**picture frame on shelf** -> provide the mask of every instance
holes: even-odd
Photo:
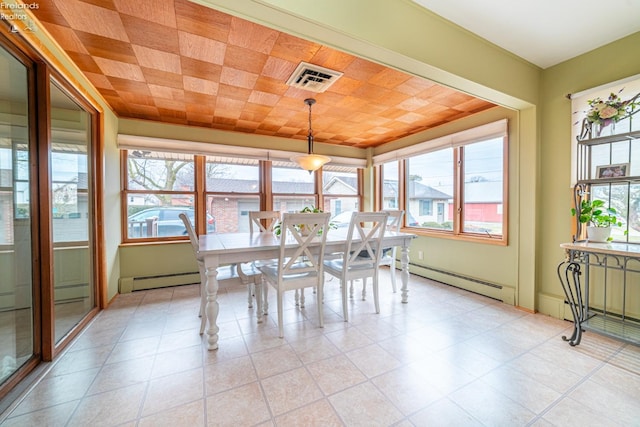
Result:
[[[596,175],[597,179],[605,179],[614,178],[625,177],[629,176],[629,163],[620,163],[618,164],[614,164],[598,166],[596,170]]]

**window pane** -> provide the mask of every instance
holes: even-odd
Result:
[[[274,163],[272,170],[272,192],[275,194],[314,194],[315,174],[309,172],[301,169],[296,165],[292,163]]]
[[[249,211],[256,211],[260,210],[260,200],[258,195],[253,195],[239,194],[237,195],[209,195],[207,198],[207,207],[212,216],[215,220],[215,230],[210,230],[221,233],[232,232],[249,232],[249,219],[248,215]]]
[[[333,217],[342,214],[350,218],[351,212],[359,210],[358,179],[356,171],[350,172],[336,172],[324,169],[322,173],[323,181],[323,196],[324,194],[323,206],[325,212],[331,212]]]
[[[294,213],[299,211],[308,206],[315,206],[315,196],[308,196],[284,195],[282,196],[274,196],[273,206],[273,210],[278,211],[282,213]]]
[[[464,146],[464,192],[463,197],[464,203],[462,215],[464,232],[488,234],[495,236],[502,235],[503,209],[503,138],[498,138]]]
[[[128,190],[135,190],[164,191],[194,191],[194,167],[193,156],[175,153],[170,153],[134,150],[128,152]]]
[[[213,157],[207,157],[206,168],[207,206],[207,211],[215,220],[215,231],[222,233],[227,232],[244,232],[249,231],[248,211],[260,210],[260,202],[259,193],[260,189],[259,172],[259,161],[250,159]],[[225,193],[223,194],[211,194],[213,193]]]
[[[234,192],[241,193],[259,193],[260,189],[259,182],[259,162],[255,160],[234,159],[214,157],[207,157],[206,168],[206,186],[207,192],[228,193]]]
[[[88,241],[89,219],[87,183],[87,159],[86,146],[79,145],[74,147],[59,144],[54,141],[52,145],[51,161],[52,165],[52,172],[53,236],[54,242]],[[70,150],[66,152],[60,150]]]
[[[394,161],[392,162],[385,163],[381,166],[382,174],[382,197],[383,195],[382,206],[383,209],[398,209],[398,161]]]
[[[193,194],[186,193],[180,194],[154,194],[130,193],[127,200],[128,224],[128,238],[143,238],[177,236],[186,236],[186,230],[182,221],[177,215],[185,212],[195,225]],[[207,232],[215,232],[215,217],[207,214]]]
[[[407,159],[407,199],[406,203],[407,209],[407,225],[428,228],[452,230],[453,226],[452,220],[454,171],[453,166],[453,148],[440,150]]]
[[[593,185],[591,191],[592,200],[599,199],[604,201],[607,206],[614,208],[617,212],[617,218],[621,223],[621,227],[612,227],[611,232],[611,237],[617,241],[626,241],[628,237],[630,242],[640,242],[640,218],[637,216],[640,211],[640,201],[638,198],[640,195],[640,184],[635,184],[620,183],[614,184]],[[628,205],[630,193],[632,198]],[[628,236],[625,235],[628,228]]]

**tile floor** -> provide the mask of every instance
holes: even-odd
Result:
[[[306,309],[296,308],[289,294],[285,311],[285,339],[277,338],[275,293],[270,291],[270,313],[263,324],[256,324],[254,310],[247,308],[245,287],[232,282],[223,283],[220,292],[220,349],[207,352],[198,331],[198,287],[187,286],[120,295],[49,369],[28,394],[0,416],[1,426],[308,426],[640,426],[640,348],[586,332],[582,344],[574,349],[560,339],[571,329],[568,322],[528,313],[490,299],[414,276],[410,283],[409,304],[400,304],[400,294],[390,292],[388,269],[381,272],[381,314],[374,314],[372,299],[350,301],[351,322],[342,322],[338,282],[327,281],[324,309],[326,327],[318,328],[314,296],[307,292]]]

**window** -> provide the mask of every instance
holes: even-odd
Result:
[[[323,201],[323,210],[331,213],[331,218],[350,218],[352,212],[360,210],[361,202],[360,197],[358,173],[356,168],[324,166],[322,173],[323,185],[322,189]]]
[[[421,200],[420,203],[420,216],[430,216],[432,215],[432,211],[433,201],[431,200]]]
[[[453,149],[447,147],[446,149],[424,154],[407,159],[407,172],[406,207],[407,217],[412,219],[407,224],[413,223],[413,226],[441,230],[453,230],[453,196],[454,186]],[[438,210],[435,215],[432,209],[422,210],[423,205],[431,205],[435,203],[442,206],[442,211]]]
[[[249,159],[214,157],[207,157],[205,170],[207,198],[206,208],[208,216],[208,231],[227,232],[249,232],[249,223],[248,212],[260,210],[260,169],[258,160]]]
[[[461,238],[489,240],[506,244],[506,188],[507,172],[506,163],[508,142],[506,119],[437,139],[380,155],[381,159],[374,159],[380,169],[381,190],[379,195],[382,199],[380,205],[384,208],[396,208],[395,203],[400,202],[398,208],[406,210],[406,225],[418,233]],[[394,180],[400,169],[403,181]],[[401,159],[396,161],[384,162],[384,157]]]
[[[122,155],[122,165],[128,178],[122,196],[123,204],[126,208],[126,221],[128,225],[123,237],[123,242],[132,242],[166,240],[181,240],[186,238],[186,231],[178,214],[186,213],[198,232],[243,232],[249,229],[248,212],[260,210],[274,210],[282,212],[297,212],[308,206],[319,206],[319,200],[323,201],[322,209],[347,216],[361,207],[361,174],[357,166],[326,165],[323,170],[310,174],[291,162],[283,161],[268,161],[231,155],[225,156],[212,155],[206,156],[134,149],[130,149]],[[323,188],[316,188],[316,177],[323,180]],[[271,182],[264,182],[265,176],[272,176]]]
[[[185,212],[190,218],[195,219],[194,156],[174,153],[134,150],[128,152],[126,161],[127,177],[125,193],[127,220],[126,240],[182,236],[186,235],[186,230],[178,215]]]
[[[398,164],[397,160],[392,162],[388,162],[381,165],[382,195],[382,204],[381,202],[382,209],[398,209],[398,196],[399,192],[398,181],[399,175]]]
[[[306,206],[316,206],[315,175],[299,168],[295,163],[283,162],[273,162],[272,173],[273,210],[283,213],[290,213],[300,211]]]

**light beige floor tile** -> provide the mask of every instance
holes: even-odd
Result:
[[[313,402],[322,398],[323,394],[307,370],[303,368],[299,368],[291,371],[285,372],[262,380],[261,383],[267,400],[272,413],[277,416]]]
[[[494,390],[507,396],[516,402],[535,413],[539,414],[546,408],[551,405],[561,397],[560,393],[524,374],[509,367],[505,366],[494,370],[481,378],[481,381],[491,386]]]
[[[421,360],[427,356],[434,353],[433,349],[429,347],[427,343],[423,340],[417,339],[410,339],[405,335],[400,335],[378,342],[378,344],[390,354],[397,359],[404,363],[410,363],[414,361]]]
[[[277,336],[275,293],[270,292],[271,313],[261,325],[255,322],[255,309],[247,309],[246,288],[236,283],[220,282],[219,350],[208,351],[198,331],[199,290],[197,285],[119,295],[76,339],[18,405],[10,406],[12,412],[0,414],[0,425],[116,425],[121,426],[152,425],[250,425],[263,427],[279,425],[361,425],[428,426],[527,425],[539,427],[574,425],[587,426],[637,425],[640,414],[640,348],[588,332],[579,346],[571,347],[559,337],[570,332],[572,323],[528,313],[490,299],[412,275],[408,305],[399,303],[400,294],[391,294],[388,270],[381,271],[381,314],[373,313],[371,295],[366,301],[350,300],[351,322],[343,322],[340,291],[335,280],[327,283],[324,306],[325,328],[318,328],[314,295],[308,292],[306,308],[294,307],[293,292],[286,296],[287,323],[283,340]]]
[[[366,377],[353,363],[346,355],[340,354],[339,355],[308,364],[307,368],[318,385],[326,395],[330,395],[366,381]]]
[[[417,427],[428,427],[432,426],[447,427],[483,427],[482,423],[474,418],[462,408],[446,397],[421,410],[409,418],[412,424]]]
[[[149,382],[145,397],[142,411],[142,415],[146,416],[193,401],[202,399],[204,396],[204,381],[202,369],[194,369],[163,377]]]
[[[165,332],[161,337],[158,348],[159,353],[170,351],[183,348],[203,345],[204,341],[200,335],[192,333],[199,329],[199,325],[192,328],[175,332]]]
[[[624,369],[615,365],[604,365],[593,374],[589,379],[602,386],[615,390],[616,390],[623,394],[628,396],[640,403],[640,374],[632,372],[628,369]],[[624,364],[624,366],[629,366],[629,364]]]
[[[339,349],[344,352],[363,347],[374,342],[355,327],[350,327],[345,329],[333,331],[327,334],[326,337]]]
[[[386,426],[391,425],[403,419],[403,415],[398,410],[372,383],[366,382],[330,396],[329,400],[336,411],[347,426]]]
[[[14,414],[19,415],[68,402],[73,401],[77,401],[84,396],[99,372],[99,368],[95,368],[65,375],[53,376],[49,376],[40,381],[15,409]]]
[[[288,339],[290,345],[294,350],[302,362],[306,364],[316,361],[328,358],[340,353],[340,352],[324,335],[315,335],[317,336],[306,337],[295,340]]]
[[[218,342],[219,345],[218,349],[211,351],[204,350],[204,364],[210,364],[248,355],[248,351],[242,337],[221,338]],[[203,340],[203,346],[207,346],[206,345]]]
[[[65,426],[79,402],[76,400],[25,414],[13,416],[1,423],[2,427],[15,427],[38,426],[46,427]]]
[[[105,365],[97,375],[91,386],[87,392],[87,395],[95,394],[120,388],[147,381],[150,377],[154,358],[152,355],[146,357]]]
[[[156,354],[151,374],[152,379],[198,368],[203,367],[203,351],[202,344],[190,347],[177,349],[172,351],[160,353]]]
[[[546,422],[550,423],[554,426],[569,426],[592,427],[604,427],[602,426],[612,427],[618,425],[612,419],[596,410],[589,405],[580,403],[569,397],[566,397],[544,414],[542,418]]]
[[[422,379],[433,386],[441,392],[446,394],[450,393],[475,381],[477,377],[468,373],[460,368],[456,365],[440,358],[434,357],[429,357],[406,365]]]
[[[116,363],[121,361],[150,356],[155,354],[160,340],[160,335],[152,337],[120,342],[114,347],[112,352],[105,363]]]
[[[323,399],[312,403],[308,405],[278,417],[275,420],[278,427],[298,427],[302,426],[309,427],[340,427],[344,425],[332,407],[327,400]]]
[[[478,380],[450,394],[449,398],[473,417],[486,425],[495,426],[523,426],[534,419],[536,414],[512,400],[503,394],[495,391],[479,380]]]
[[[56,362],[46,376],[52,376],[63,375],[82,371],[94,368],[101,367],[110,356],[113,346],[101,346],[103,347],[89,348],[72,352],[65,352]]]
[[[245,356],[204,366],[204,373],[206,395],[211,395],[242,385],[254,382],[258,379],[252,362],[250,356]]]
[[[155,414],[150,416],[141,418],[136,426],[140,427],[201,427],[206,425],[205,420],[205,404],[204,399],[189,403],[164,411]]]
[[[560,393],[564,393],[581,381],[583,377],[571,371],[564,369],[557,364],[540,358],[532,353],[526,353],[521,356],[508,363],[508,366],[516,372],[520,372],[553,389]]]
[[[616,385],[599,383],[590,379],[582,383],[568,395],[573,399],[578,401],[589,407],[603,417],[608,417],[622,425],[628,426],[640,424],[640,402],[630,394],[622,391]],[[606,401],[606,405],[602,404]]]
[[[288,345],[284,345],[279,347],[251,354],[251,358],[255,367],[255,369],[259,378],[265,378],[300,367],[302,363],[294,350]]]
[[[143,399],[146,388],[146,384],[138,384],[124,388],[87,397],[86,397],[79,403],[78,407],[68,423],[68,427],[105,426],[112,426],[136,419]]]
[[[346,353],[347,356],[367,377],[372,378],[394,369],[400,366],[402,363],[387,352],[381,347],[376,344],[372,344],[367,346],[356,349]]]
[[[443,393],[438,390],[433,386],[418,376],[411,369],[404,367],[391,371],[372,379],[372,383],[405,415],[409,415],[423,408],[444,397]]]
[[[256,382],[207,397],[206,404],[207,426],[234,426],[253,425],[268,421],[271,416],[265,399],[261,391],[260,385]]]

